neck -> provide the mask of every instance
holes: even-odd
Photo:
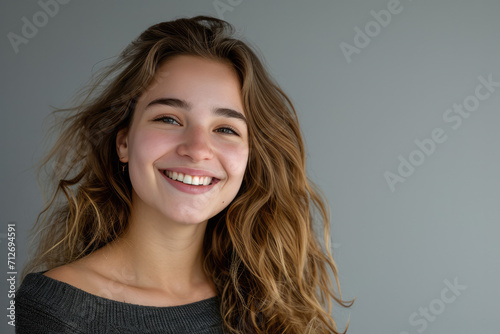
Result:
[[[196,290],[215,290],[210,280],[203,272],[203,242],[207,221],[196,224],[184,224],[166,221],[164,217],[147,211],[134,208],[131,213],[127,229],[123,236],[109,244],[108,249],[120,267],[126,278],[126,284],[145,289],[152,288],[160,289],[167,293],[175,295],[184,295]]]

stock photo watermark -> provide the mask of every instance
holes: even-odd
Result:
[[[17,279],[16,258],[16,222],[11,222],[7,224],[6,242],[6,246],[2,245],[2,246],[7,248],[7,257],[6,261],[7,267],[7,273],[6,271],[8,287],[7,296],[9,301],[7,311],[8,325],[15,326],[16,311],[15,302],[16,283]]]
[[[362,29],[357,26],[354,27],[355,34],[353,38],[352,44],[342,41],[339,46],[347,62],[351,64],[353,55],[359,55],[363,49],[369,46],[373,39],[379,35],[392,21],[394,16],[400,14],[404,8],[400,0],[389,0],[386,5],[386,9],[382,9],[378,11],[372,10],[371,9],[370,14],[373,19],[367,22]]]
[[[40,8],[40,10],[36,12],[29,18],[25,16],[21,17],[22,25],[18,34],[12,31],[7,34],[7,37],[15,53],[18,54],[20,50],[19,47],[23,44],[28,44],[30,40],[36,37],[39,32],[39,30],[47,25],[51,18],[53,18],[60,12],[60,5],[68,4],[71,0],[39,0],[37,3]]]
[[[463,285],[458,282],[458,277],[455,277],[452,282],[446,278],[443,282],[445,286],[441,291],[439,297],[431,300],[427,305],[419,307],[418,310],[410,314],[408,320],[409,325],[415,329],[417,333],[423,333],[428,328],[430,323],[436,321],[439,316],[444,313],[447,307],[448,306],[456,301],[459,296],[467,289],[467,285]],[[402,331],[398,334],[410,334],[410,331]]]
[[[418,166],[421,166],[430,156],[434,154],[440,144],[444,143],[449,138],[445,130],[441,127],[436,127],[431,131],[430,136],[421,140],[416,138],[413,142],[417,147],[406,156],[398,155],[398,166],[394,172],[387,170],[383,175],[391,192],[395,192],[397,183],[404,183],[410,176],[414,174]],[[464,119],[469,118],[473,112],[477,111],[480,106],[481,102],[486,100],[495,92],[497,87],[500,87],[500,82],[494,81],[491,73],[486,77],[480,76],[476,79],[480,82],[475,88],[474,92],[463,99],[462,103],[454,103],[452,107],[445,110],[442,116],[443,121],[454,130],[460,129]]]
[[[216,11],[217,15],[218,18],[224,20],[224,13],[233,11],[235,7],[239,6],[243,1],[244,0],[214,0],[212,4],[213,4],[214,10]]]

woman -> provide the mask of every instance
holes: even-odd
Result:
[[[161,23],[150,27],[124,50],[119,60],[92,85],[83,102],[62,121],[63,131],[41,166],[52,163],[55,188],[52,200],[38,218],[34,234],[39,240],[35,256],[24,269],[25,277],[16,297],[18,332],[140,333],[338,333],[331,312],[331,298],[345,307],[351,305],[341,300],[336,266],[328,250],[329,216],[325,202],[306,177],[304,148],[295,111],[290,101],[269,76],[257,57],[245,43],[231,37],[232,27],[225,22],[214,18],[200,16]],[[318,209],[325,233],[325,251],[316,239],[313,230],[314,207]],[[331,283],[330,270],[336,284]]]

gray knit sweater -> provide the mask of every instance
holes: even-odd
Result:
[[[185,305],[169,307],[144,306],[111,300],[91,294],[66,283],[45,276],[41,271],[26,276],[16,294],[15,300],[16,310],[16,333],[46,333],[169,333],[223,334],[222,321],[219,310],[219,303],[217,297],[207,299]]]

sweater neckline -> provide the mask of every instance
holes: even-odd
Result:
[[[54,279],[43,274],[49,270],[37,272],[28,274],[25,279],[32,279],[36,281],[34,283],[40,287],[46,287],[51,289],[54,293],[61,292],[74,294],[76,297],[85,298],[90,298],[105,304],[114,304],[119,307],[121,306],[129,308],[133,307],[138,308],[155,310],[163,310],[168,309],[172,310],[176,308],[180,309],[184,308],[199,307],[204,307],[218,301],[218,297],[216,296],[185,304],[170,306],[156,306],[146,305],[124,302],[100,296],[86,291],[76,287],[68,283]]]
[[[16,294],[16,304],[21,308],[35,308],[37,313],[49,315],[59,323],[72,328],[85,328],[79,332],[106,333],[192,333],[214,334],[222,333],[223,322],[220,312],[220,305],[218,296],[178,306],[149,306],[118,301],[92,294],[69,284],[44,275],[44,271],[27,274]]]

